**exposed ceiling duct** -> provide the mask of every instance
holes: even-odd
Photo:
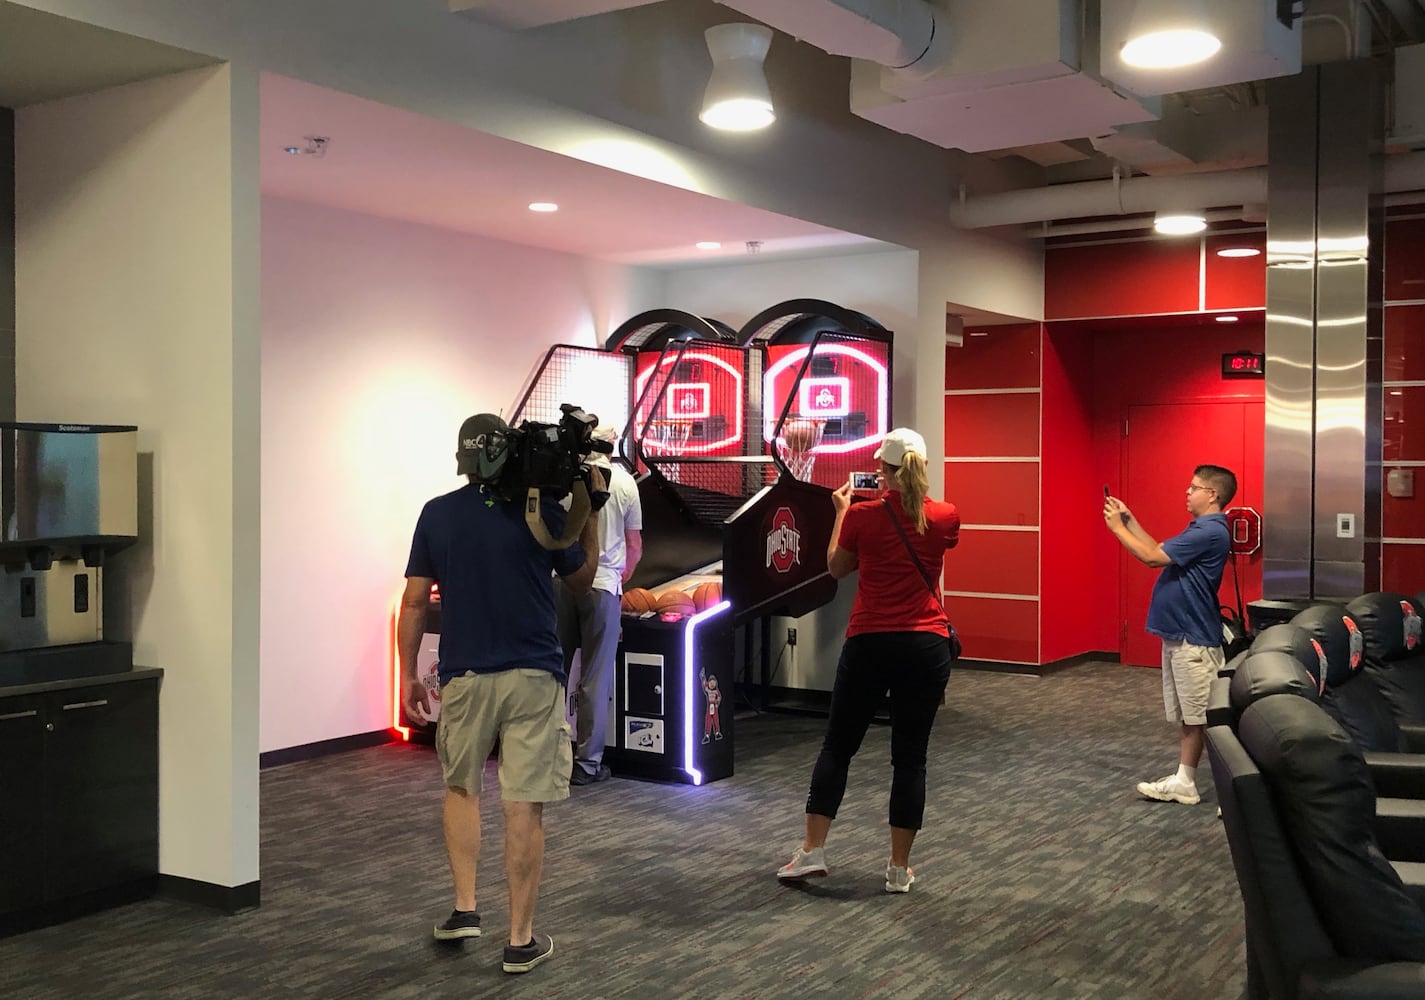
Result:
[[[950,27],[943,14],[924,0],[716,0],[721,3],[835,55],[871,61],[879,65],[901,70],[921,70],[925,64],[936,64],[950,48]]]
[[[448,0],[451,11],[481,22],[512,30],[524,30],[650,4],[660,0]]]
[[[1168,176],[1137,177],[1057,185],[968,198],[950,210],[950,222],[959,228],[974,229],[1091,217],[1144,215],[1163,210],[1203,209],[1267,203],[1267,168],[1257,168]],[[1425,152],[1392,155],[1384,161],[1384,190],[1388,193],[1425,191]]]

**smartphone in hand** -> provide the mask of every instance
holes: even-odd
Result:
[[[1111,497],[1110,487],[1105,483],[1103,487],[1103,493],[1106,500]]]
[[[876,472],[851,472],[849,480],[849,487],[852,492],[875,492],[879,490],[879,480]]]

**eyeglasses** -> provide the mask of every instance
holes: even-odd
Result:
[[[1214,492],[1216,492],[1214,488],[1200,485],[1193,483],[1187,489],[1188,494],[1201,490],[1208,490]]]

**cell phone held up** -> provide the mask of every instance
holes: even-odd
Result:
[[[877,472],[851,472],[849,479],[849,487],[852,493],[872,493],[879,492],[880,487]]]

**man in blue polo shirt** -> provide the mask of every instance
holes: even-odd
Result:
[[[439,669],[441,711],[435,740],[446,786],[443,825],[455,896],[455,911],[433,931],[437,940],[456,941],[481,935],[476,902],[476,876],[481,835],[479,798],[485,762],[497,739],[511,926],[502,966],[505,972],[524,973],[553,954],[553,939],[533,932],[533,916],[543,860],[542,805],[568,797],[572,755],[564,708],[566,675],[558,636],[551,572],[559,574],[574,592],[588,592],[598,565],[597,517],[588,517],[577,542],[557,552],[540,547],[526,522],[524,500],[502,501],[486,488],[502,470],[508,426],[496,415],[481,414],[464,421],[458,436],[457,473],[468,476],[467,486],[429,501],[421,512],[412,543],[398,623],[398,652],[402,670],[404,708],[409,718],[429,717],[426,691],[415,670],[432,584],[439,584],[442,606]],[[567,517],[554,497],[541,502],[542,519],[551,536],[562,537]],[[602,476],[593,472],[593,490],[603,490]]]
[[[1224,662],[1218,591],[1231,544],[1224,511],[1236,493],[1236,476],[1228,469],[1213,465],[1198,465],[1186,492],[1186,507],[1193,519],[1182,533],[1159,543],[1149,536],[1120,499],[1107,496],[1103,509],[1104,522],[1128,552],[1149,567],[1162,568],[1151,597],[1145,630],[1161,638],[1164,701],[1167,720],[1180,723],[1179,764],[1175,774],[1135,786],[1138,793],[1149,799],[1194,805],[1200,801],[1195,779],[1202,752],[1209,686]]]

